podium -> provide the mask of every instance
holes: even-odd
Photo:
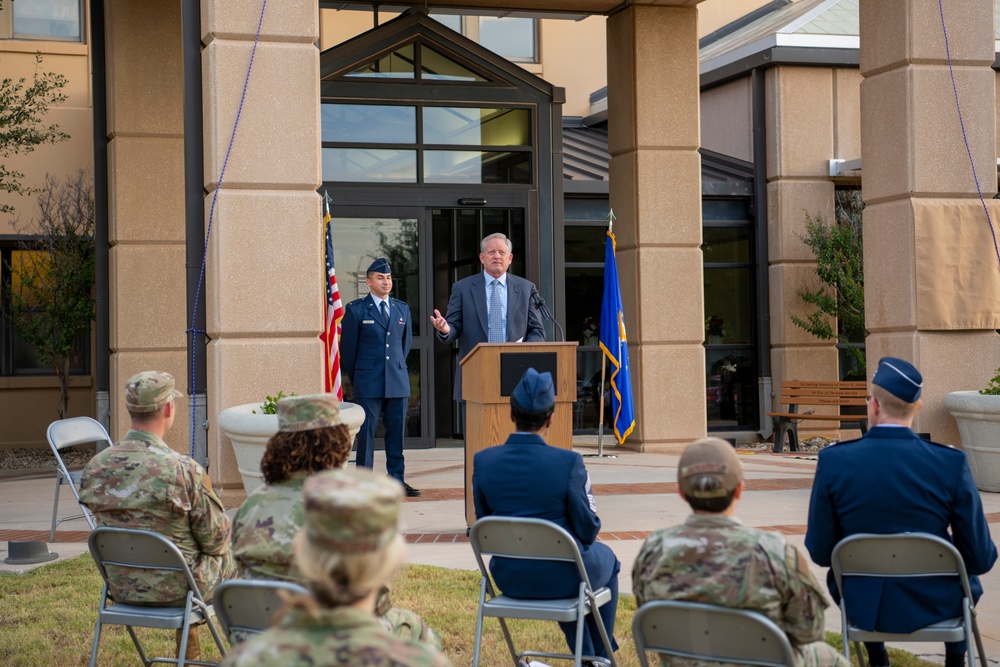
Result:
[[[461,360],[463,383],[463,397],[466,403],[465,446],[465,509],[467,525],[471,526],[476,521],[472,490],[472,478],[475,453],[486,448],[503,444],[509,435],[515,431],[515,425],[510,416],[510,395],[527,368],[531,367],[540,372],[551,371],[555,382],[556,401],[552,425],[546,440],[550,445],[568,449],[572,448],[573,404],[577,399],[576,342],[538,342],[534,343],[480,343]]]

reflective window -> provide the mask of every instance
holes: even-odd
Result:
[[[421,77],[425,79],[441,81],[485,82],[486,79],[444,55],[428,47],[422,47],[421,54]]]
[[[608,199],[573,199],[566,199],[564,203],[564,218],[567,220],[581,220],[606,221],[610,210]]]
[[[72,41],[81,41],[81,0],[18,0],[10,3],[13,11],[13,32],[15,37],[42,37],[49,39]]]
[[[484,183],[531,184],[531,152],[450,151],[426,150],[424,154],[424,181],[428,183]]]
[[[758,420],[757,405],[758,386],[752,355],[750,349],[732,350],[706,348],[707,387],[706,406],[708,426],[717,430],[756,424]]]
[[[564,236],[567,262],[572,257],[572,262],[598,262],[603,264],[605,256],[605,246],[607,235],[605,226],[579,226],[567,224],[564,229]]]
[[[322,152],[322,172],[324,181],[401,183],[413,183],[417,181],[416,166],[416,150],[377,149],[367,148],[341,148],[323,147]]]
[[[750,293],[752,276],[749,268],[704,268],[705,306],[706,310],[705,337],[706,344],[750,344],[752,340],[751,297]]]
[[[410,44],[399,48],[395,51],[357,69],[347,74],[347,77],[408,79],[415,78],[415,44]]]
[[[486,48],[510,60],[520,62],[537,62],[537,20],[529,18],[509,17],[479,17],[479,43]]]
[[[321,105],[322,142],[416,144],[416,106],[405,106],[325,103]]]
[[[703,231],[703,259],[705,263],[743,263],[750,262],[750,227],[705,227]]]
[[[531,146],[530,115],[529,109],[490,108],[435,107],[425,107],[423,117],[424,142],[428,144],[511,146]]]

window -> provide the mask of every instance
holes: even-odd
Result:
[[[79,0],[17,0],[5,2],[0,14],[0,37],[19,39],[33,39],[76,42],[83,42],[83,3]]]
[[[538,20],[531,18],[475,16],[463,16],[432,13],[432,18],[465,36],[497,54],[514,62],[529,63],[538,63]]]
[[[0,376],[55,375],[54,369],[42,363],[35,349],[16,334],[11,324],[9,316],[11,305],[6,298],[6,290],[0,290]],[[10,285],[17,286],[17,268],[22,260],[31,261],[30,251],[18,249],[15,244],[2,244],[0,248],[0,283],[5,286]],[[80,338],[75,344],[70,363],[70,373],[76,375],[89,375],[90,346],[89,335]]]

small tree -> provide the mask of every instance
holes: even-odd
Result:
[[[95,315],[95,248],[94,239],[95,215],[92,177],[82,170],[62,183],[49,174],[37,199],[38,214],[31,225],[22,226],[15,222],[14,229],[20,236],[18,258],[8,266],[12,280],[5,287],[8,297],[9,315],[14,331],[36,350],[42,362],[53,367],[60,383],[59,419],[67,417],[69,390],[68,382],[71,358],[76,344],[89,330]]]
[[[832,225],[806,214],[806,233],[801,239],[813,252],[817,261],[816,273],[823,285],[816,290],[800,289],[798,295],[815,309],[804,318],[791,315],[793,323],[821,340],[837,340],[844,343],[863,341],[866,332],[865,325],[862,211],[864,207],[859,190],[843,190],[837,192],[835,221]],[[860,369],[865,369],[865,353],[863,348],[850,345],[845,349]]]
[[[30,84],[24,76],[18,79],[4,78],[0,81],[0,191],[21,195],[38,193],[38,189],[25,187],[23,183],[24,173],[7,167],[6,161],[12,156],[32,152],[36,146],[68,139],[68,135],[58,129],[58,124],[44,125],[41,120],[51,106],[65,102],[66,96],[62,91],[68,80],[61,74],[39,72],[38,67],[42,61],[41,55],[36,53],[36,69]],[[0,203],[0,213],[11,213],[15,208],[9,203]]]

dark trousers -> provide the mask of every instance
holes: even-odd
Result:
[[[356,446],[356,467],[373,468],[374,447],[375,433],[381,416],[385,429],[386,470],[388,474],[403,483],[404,477],[403,436],[408,397],[399,398],[354,398],[353,401],[362,407],[365,413],[365,421],[357,435]]]

